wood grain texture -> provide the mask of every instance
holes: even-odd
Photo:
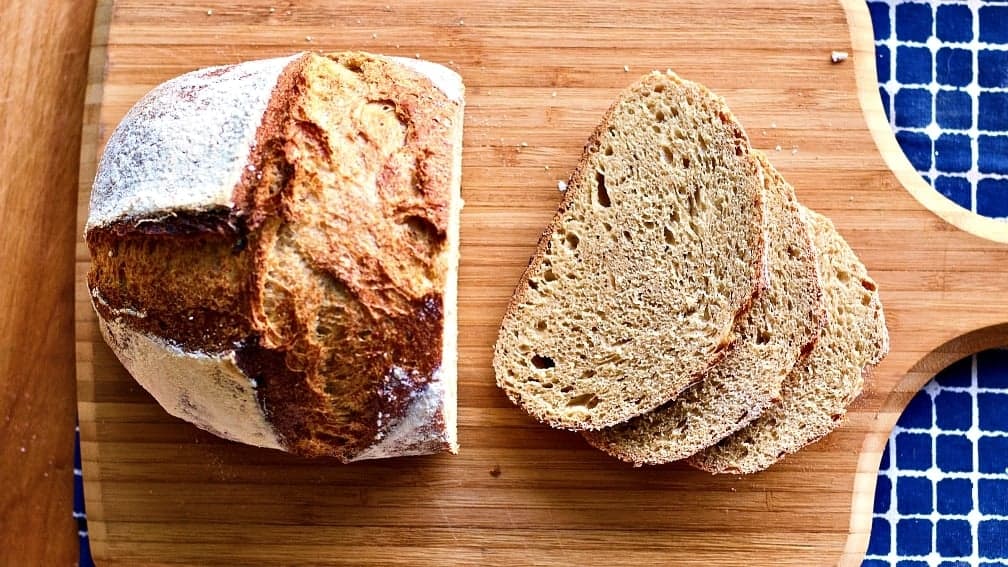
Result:
[[[79,163],[80,133],[93,2],[64,0],[6,2],[0,11],[0,114],[0,249],[0,438],[0,565],[72,564],[77,558],[76,524],[71,517],[73,477],[73,432],[75,411],[73,307],[73,269],[76,209],[75,194]]]
[[[876,470],[885,438],[912,392],[958,355],[1006,342],[1008,250],[998,229],[926,194],[888,132],[875,85],[870,20],[862,0],[831,4],[810,0],[760,0],[717,3],[689,0],[664,6],[588,1],[575,3],[406,1],[385,6],[364,2],[205,2],[199,8],[126,0],[99,2],[85,120],[78,226],[83,224],[96,157],[117,121],[146,90],[167,78],[199,67],[312,49],[360,49],[445,62],[463,74],[467,87],[460,292],[460,454],[340,465],[230,444],[170,417],[126,374],[100,338],[83,279],[89,265],[85,246],[78,244],[76,301],[79,396],[87,499],[95,554],[106,564],[539,564],[601,564],[810,565],[859,562],[867,541]],[[650,69],[669,68],[724,95],[752,138],[794,185],[803,202],[831,217],[879,282],[894,347],[840,431],[760,475],[716,478],[679,465],[634,469],[591,450],[577,435],[541,427],[508,402],[494,384],[490,363],[497,327],[514,285],[560,197],[555,185],[572,169],[590,132],[622,88]],[[832,50],[850,51],[853,60],[834,66],[828,59]]]

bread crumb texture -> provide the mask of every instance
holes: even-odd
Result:
[[[672,72],[647,75],[622,94],[592,136],[554,217],[519,283],[500,330],[493,359],[497,382],[512,400],[540,420],[557,427],[578,430],[605,428],[660,406],[699,380],[726,352],[736,336],[731,332],[765,282],[763,267],[765,252],[763,174],[744,131],[718,96]]]
[[[711,472],[750,473],[765,469],[783,457],[825,436],[840,424],[848,406],[861,392],[871,367],[879,363],[889,350],[889,341],[883,311],[876,284],[869,276],[866,269],[829,219],[815,212],[807,211],[819,253],[819,268],[822,275],[828,321],[822,336],[809,356],[784,381],[779,402],[746,427],[691,458],[690,464]]]
[[[888,335],[877,287],[860,261],[829,220],[799,205],[793,189],[747,138],[722,101],[702,87],[669,73],[651,73],[622,94],[592,136],[554,217],[519,283],[504,318],[495,348],[494,365],[498,384],[514,402],[548,425],[580,431],[590,444],[635,466],[683,460],[709,472],[753,473],[833,431],[863,387],[868,371],[888,353]]]
[[[709,371],[698,384],[657,409],[611,428],[584,434],[591,444],[621,459],[638,464],[658,464],[686,458],[745,426],[772,405],[780,395],[782,382],[803,355],[813,348],[825,321],[824,304],[812,235],[791,187],[761,154],[757,154],[765,174],[769,211],[768,218],[770,283],[748,314],[737,326],[738,341],[722,360]]]

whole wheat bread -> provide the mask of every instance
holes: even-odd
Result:
[[[778,398],[782,383],[803,356],[808,354],[819,336],[825,320],[822,292],[811,232],[793,190],[761,153],[756,153],[764,169],[768,197],[769,283],[737,330],[739,339],[723,360],[709,371],[701,382],[659,408],[611,428],[582,433],[590,444],[620,459],[637,464],[659,464],[686,458],[743,427],[760,415]]]
[[[808,217],[814,232],[825,296],[828,322],[821,338],[805,361],[788,376],[783,385],[780,401],[748,426],[690,458],[690,465],[714,473],[751,473],[766,469],[785,455],[794,452],[826,435],[838,426],[846,412],[847,406],[861,393],[866,375],[888,352],[889,342],[882,307],[875,282],[868,276],[866,269],[829,219],[809,210]]]
[[[722,357],[735,339],[732,331],[766,281],[763,174],[743,130],[720,97],[670,72],[649,74],[621,94],[590,139],[554,219],[544,233],[508,307],[495,349],[494,364],[498,385],[520,406],[537,418],[555,427],[580,430],[608,427],[660,406],[700,379]]]

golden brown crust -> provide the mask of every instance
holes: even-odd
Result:
[[[447,254],[446,247],[450,210],[453,121],[459,116],[461,101],[450,100],[424,76],[384,58],[358,53],[323,55],[308,53],[294,61],[282,72],[258,131],[248,165],[233,193],[234,208],[139,219],[91,229],[86,237],[94,263],[88,278],[101,316],[123,318],[130,327],[193,352],[235,351],[238,366],[252,379],[264,411],[288,450],[303,455],[330,455],[347,461],[380,439],[404,417],[411,401],[440,377]],[[429,450],[449,449],[449,441],[432,434]],[[427,427],[437,429],[439,412]]]

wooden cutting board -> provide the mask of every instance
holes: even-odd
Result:
[[[338,465],[227,443],[167,415],[124,371],[100,338],[85,286],[89,255],[83,242],[77,248],[76,318],[79,406],[86,499],[93,552],[101,565],[172,564],[598,564],[811,565],[859,562],[867,543],[876,471],[888,432],[911,395],[939,369],[963,355],[1008,341],[1008,248],[1008,226],[979,218],[936,195],[912,170],[891,135],[877,95],[870,19],[863,1],[769,0],[653,2],[401,1],[386,6],[364,1],[207,0],[189,9],[167,1],[103,1],[97,9],[85,118],[78,230],[83,226],[97,156],[118,120],[145,91],[165,79],[199,67],[291,53],[303,49],[358,49],[430,59],[455,67],[467,84],[460,314],[460,454]],[[804,203],[832,217],[879,282],[892,338],[892,351],[839,431],[762,474],[739,478],[710,476],[679,465],[635,469],[593,451],[576,435],[540,426],[508,402],[494,384],[490,352],[507,298],[561,196],[556,182],[567,177],[593,127],[620,90],[648,70],[669,67],[726,97],[752,138],[794,185]],[[851,60],[832,65],[833,50],[850,52]]]

